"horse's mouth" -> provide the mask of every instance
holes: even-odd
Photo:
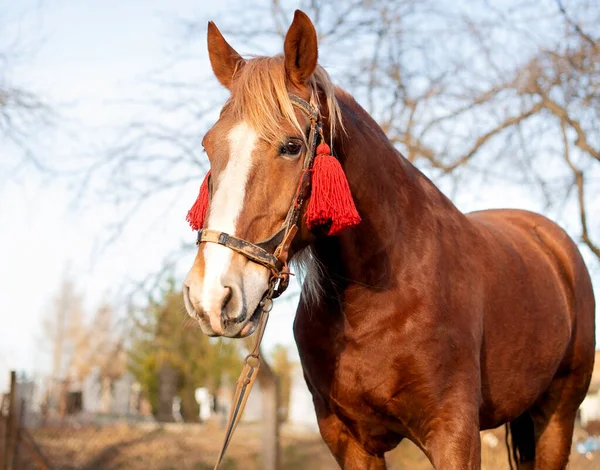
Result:
[[[240,338],[246,337],[251,335],[255,332],[257,327],[260,320],[263,307],[262,306],[262,302],[259,303],[252,314],[243,327],[238,333],[235,337]]]

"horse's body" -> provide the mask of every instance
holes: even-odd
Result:
[[[314,130],[317,119],[293,108],[288,94],[317,106],[327,142],[331,142],[345,173],[362,222],[339,236],[327,236],[301,222],[290,253],[306,250],[306,277],[294,329],[307,382],[313,396],[322,436],[343,469],[385,469],[384,454],[406,437],[420,446],[438,470],[480,469],[480,430],[510,423],[520,469],[560,470],[567,464],[577,410],[586,393],[592,373],[595,343],[593,293],[590,278],[577,247],[557,225],[537,214],[515,210],[492,210],[463,215],[425,176],[402,157],[367,113],[345,91],[335,90],[325,71],[317,66],[317,36],[307,16],[298,11],[286,36],[283,56],[245,60],[232,49],[213,24],[209,24],[208,43],[212,68],[220,82],[231,91],[231,98],[203,142],[211,162],[212,196],[204,228],[218,234],[223,232],[255,244],[279,230],[296,202],[307,154],[306,128]],[[256,328],[271,275],[268,269],[225,246],[203,243],[183,287],[186,307],[208,335],[247,336]]]
[[[347,132],[334,145],[344,166],[363,221],[356,229],[337,238],[316,239],[313,254],[323,271],[319,287],[311,300],[305,291],[296,314],[295,333],[306,378],[313,395],[322,435],[344,468],[385,468],[382,456],[406,436],[420,446],[439,469],[479,468],[479,431],[513,421],[513,435],[524,461],[532,456],[535,443],[531,418],[538,436],[536,469],[563,469],[568,457],[576,412],[586,393],[594,362],[594,298],[589,276],[578,249],[561,228],[542,216],[520,210],[492,210],[463,215],[431,182],[399,154],[364,110],[343,92],[337,94]]]

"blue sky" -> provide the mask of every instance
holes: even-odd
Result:
[[[37,93],[48,101],[57,111],[54,128],[40,128],[31,144],[52,165],[64,168],[75,166],[89,153],[102,148],[115,137],[115,127],[140,113],[139,107],[123,104],[148,99],[149,88],[141,85],[151,73],[167,64],[181,39],[181,19],[217,19],[233,5],[233,1],[218,1],[218,6],[197,0],[138,0],[97,2],[76,0],[0,0],[3,37],[15,38],[25,53],[14,63],[10,73],[14,82]],[[77,199],[72,180],[37,173],[29,169],[18,172],[11,180],[0,175],[0,308],[3,324],[0,334],[0,389],[10,367],[38,373],[46,368],[48,354],[44,352],[40,323],[67,265],[86,299],[86,307],[91,312],[102,299],[114,300],[123,287],[160,269],[165,257],[185,241],[193,243],[194,237],[184,221],[185,214],[194,199],[200,182],[186,185],[176,194],[163,197],[144,207],[115,242],[106,247],[102,245],[102,235],[108,222],[114,219],[114,207]],[[487,194],[479,194],[476,201],[465,192],[456,202],[462,210],[507,206],[542,210],[526,189],[513,188],[508,192],[492,187]],[[278,342],[292,346],[293,301],[277,302],[264,340],[268,348]],[[213,87],[217,84],[211,74],[205,51],[205,39],[203,31],[194,46],[198,56],[175,74],[191,74],[205,77]],[[16,149],[0,147],[0,171],[11,168],[19,157]],[[192,263],[194,253],[188,253],[176,273],[181,276]]]

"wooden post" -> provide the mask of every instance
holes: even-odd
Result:
[[[24,428],[25,412],[25,399],[20,396],[19,401],[20,404],[18,418],[15,426],[14,437],[14,451],[12,461],[12,470],[17,470],[20,468],[19,453],[19,446],[21,442],[22,436],[22,429]]]
[[[279,407],[279,379],[266,362],[263,355],[261,353],[261,366],[259,370],[258,379],[262,393],[263,429],[261,434],[263,446],[262,451],[262,461],[264,470],[279,470],[280,466]]]
[[[5,435],[5,442],[6,444],[5,449],[4,470],[12,470],[13,464],[13,460],[15,453],[15,448],[17,444],[15,429],[16,419],[16,373],[15,371],[11,371],[10,380],[10,385],[9,404]]]

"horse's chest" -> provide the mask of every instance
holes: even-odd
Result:
[[[398,383],[397,367],[394,366],[395,358],[391,355],[383,355],[380,351],[357,349],[335,336],[332,340],[317,347],[298,342],[299,350],[305,375],[312,393],[325,404],[329,410],[334,410],[354,420],[370,420],[379,413],[375,410],[378,405],[382,405],[394,394],[394,384]]]
[[[294,330],[302,364],[307,381],[314,398],[317,413],[325,416],[332,412],[345,418],[344,422],[352,421],[357,424],[369,426],[382,423],[403,435],[404,424],[417,421],[419,410],[429,409],[431,402],[435,400],[445,378],[434,373],[440,369],[440,342],[435,327],[430,330],[419,328],[419,322],[380,308],[376,310],[380,317],[387,313],[398,321],[369,321],[369,316],[364,316],[360,325],[352,325],[352,319],[326,311],[307,311],[301,305],[297,314]],[[393,422],[388,420],[395,415]]]

